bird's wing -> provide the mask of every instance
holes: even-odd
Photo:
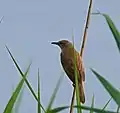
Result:
[[[80,56],[78,52],[77,59],[77,66],[79,73],[82,78],[82,81],[85,81],[85,73],[83,63],[81,56]]]

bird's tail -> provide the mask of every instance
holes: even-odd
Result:
[[[79,89],[80,99],[81,103],[85,103],[85,97],[83,85],[82,83],[79,83]]]

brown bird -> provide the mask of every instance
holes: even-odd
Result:
[[[73,44],[67,40],[63,40],[56,42],[52,42],[52,44],[58,45],[61,49],[61,55],[60,53],[61,59],[61,63],[63,67],[63,68],[65,71],[70,80],[73,82],[73,86],[75,86],[75,78],[74,69],[75,71],[74,67],[75,63],[74,65],[75,59],[74,61],[74,56],[76,56],[76,66],[78,73],[78,83],[80,94],[79,92],[80,96],[80,100],[83,104],[85,101],[85,96],[84,92],[83,83],[85,80],[85,75],[84,68],[81,56],[80,55],[74,48]]]

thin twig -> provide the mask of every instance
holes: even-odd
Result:
[[[90,0],[90,2],[88,10],[87,18],[85,27],[84,31],[83,40],[80,53],[81,57],[83,56],[83,53],[85,45],[87,33],[88,26],[90,21],[90,17],[92,6],[92,0]],[[73,94],[71,102],[70,111],[70,113],[73,113],[73,108],[75,97],[75,88],[74,86]]]

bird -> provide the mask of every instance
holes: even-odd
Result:
[[[76,65],[76,71],[77,69],[78,75],[78,83],[80,98],[81,103],[85,103],[85,96],[83,84],[85,80],[85,74],[84,67],[83,63],[82,58],[79,53],[80,52],[77,52],[75,48],[74,47],[74,46],[70,41],[66,40],[61,40],[56,42],[52,42],[50,43],[58,46],[59,46],[61,50],[60,56],[61,60],[61,63],[64,70],[69,79],[72,81],[73,85],[74,88],[75,86],[75,73],[74,69],[75,70],[74,66]],[[74,63],[76,61],[76,64]],[[76,56],[76,60],[75,59]]]

